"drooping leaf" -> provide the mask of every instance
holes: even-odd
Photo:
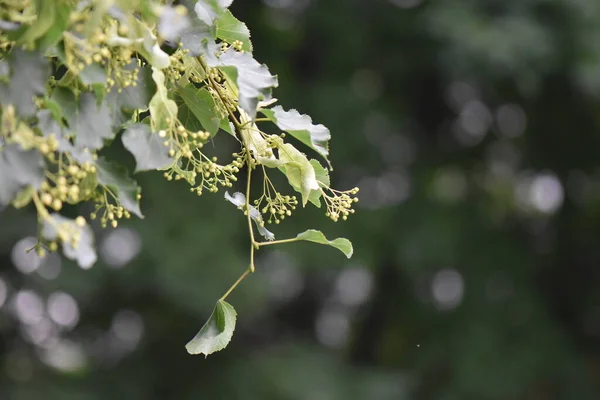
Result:
[[[54,4],[55,10],[55,15],[53,24],[39,41],[39,50],[44,51],[50,49],[56,45],[62,38],[63,33],[67,29],[69,22],[69,17],[71,12],[72,6],[65,2],[59,2],[58,4]]]
[[[286,176],[291,186],[301,194],[303,207],[308,202],[311,191],[319,190],[319,185],[316,176],[315,170],[313,166],[303,153],[299,152],[292,144],[286,143],[279,146],[279,158],[283,163],[279,168]]]
[[[10,66],[11,73],[10,78],[7,83],[0,83],[0,101],[2,105],[12,104],[15,108],[18,114],[25,117],[32,116],[36,110],[33,100],[35,96],[42,95],[45,91],[45,85],[49,72],[49,68],[47,59],[37,52],[33,52],[25,51],[18,47],[14,48],[6,59]]]
[[[270,241],[275,240],[275,235],[264,227],[264,220],[261,213],[255,206],[249,205],[249,214],[251,218],[255,223],[260,235],[266,239]],[[244,210],[246,203],[246,196],[240,192],[236,192],[232,195],[225,191],[225,199],[229,201],[236,206],[239,210]]]
[[[42,155],[36,150],[23,150],[18,144],[7,144],[0,151],[0,205],[8,205],[22,189],[28,186],[32,186],[38,190],[44,178],[44,164]]]
[[[310,162],[313,167],[315,171],[315,176],[317,181],[321,187],[325,186],[326,187],[330,187],[330,180],[329,175],[327,169],[322,166],[317,160],[311,159]],[[319,208],[321,207],[321,203],[320,199],[322,195],[321,190],[311,190],[309,197],[309,201],[314,205]]]
[[[65,230],[71,233],[70,240],[75,233],[79,238],[76,245],[69,240],[61,240],[63,252],[66,257],[77,262],[80,267],[86,269],[90,268],[97,260],[95,249],[93,233],[88,224],[82,227],[76,224],[75,221],[64,217],[56,213],[52,213],[48,218],[43,221],[41,236],[47,240],[53,241],[59,239],[59,230]]]
[[[161,49],[160,45],[157,38],[148,26],[140,21],[134,19],[138,31],[140,32],[143,39],[142,45],[137,47],[138,52],[155,68],[164,69],[168,67],[171,61],[169,55]]]
[[[134,155],[136,162],[136,172],[163,168],[171,164],[173,160],[168,154],[168,148],[163,145],[164,139],[160,138],[158,134],[151,131],[149,125],[140,123],[136,123],[128,126],[121,138],[123,144],[126,149]]]
[[[250,32],[245,23],[244,23],[239,20],[227,9],[216,21],[216,36],[220,39],[230,44],[237,40],[243,43],[242,50],[249,52],[252,52],[253,48],[250,39]]]
[[[215,105],[214,100],[210,94],[206,89],[196,89],[191,86],[179,86],[177,91],[189,109],[199,121],[203,128],[213,136],[218,132],[220,121],[215,111]]]
[[[352,244],[348,239],[344,238],[337,238],[331,241],[327,239],[323,233],[317,230],[311,229],[297,235],[295,239],[301,240],[308,241],[331,246],[339,250],[346,255],[347,258],[351,258],[353,253],[353,249]]]
[[[235,309],[228,303],[223,300],[218,300],[212,313],[204,325],[192,340],[186,344],[186,349],[191,355],[203,354],[207,356],[213,353],[221,350],[226,347],[231,340],[235,328],[237,315]]]
[[[56,17],[57,5],[55,1],[51,0],[37,0],[35,3],[37,17],[33,23],[28,26],[19,39],[17,43],[33,47],[35,41],[45,35],[48,30],[54,25]]]
[[[98,183],[107,187],[112,190],[117,197],[122,206],[127,210],[141,218],[143,218],[139,205],[138,193],[140,193],[140,189],[136,182],[128,176],[127,170],[123,166],[119,165],[114,162],[109,162],[103,158],[99,158],[96,163]]]
[[[310,116],[301,114],[296,110],[285,111],[281,106],[276,106],[271,109],[262,109],[261,112],[281,129],[297,139],[324,157],[329,164],[328,156],[329,154],[328,143],[331,137],[330,130],[321,124],[316,125],[312,123]]]
[[[253,119],[255,119],[258,102],[271,99],[271,89],[278,86],[277,76],[271,75],[267,67],[254,59],[250,53],[244,52],[238,52],[231,48],[218,56],[219,47],[216,43],[212,43],[207,46],[206,59],[207,64],[211,67],[216,67],[223,71],[232,81],[239,90],[239,102],[242,109]]]
[[[177,104],[168,97],[168,92],[165,83],[165,77],[163,72],[159,69],[153,67],[152,77],[157,86],[156,93],[151,100],[149,106],[151,117],[151,129],[156,132],[169,128],[170,124],[167,120],[172,120],[177,117],[178,111]]]

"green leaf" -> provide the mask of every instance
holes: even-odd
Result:
[[[322,166],[317,160],[311,159],[310,162],[313,167],[315,171],[315,177],[320,186],[323,187],[323,186],[328,187],[330,186],[330,180],[329,175],[327,169]],[[319,208],[321,207],[321,203],[320,199],[322,195],[321,190],[311,190],[309,197],[309,201],[314,205]]]
[[[128,151],[132,153],[136,161],[136,172],[141,171],[160,169],[172,164],[173,160],[168,154],[168,148],[163,145],[164,139],[160,138],[158,134],[152,132],[148,124],[136,123],[128,126],[122,136],[121,139],[124,146]]]
[[[118,103],[121,108],[131,111],[138,110],[147,110],[150,101],[156,91],[156,85],[152,78],[152,70],[148,67],[139,67],[133,62],[124,69],[129,70],[137,67],[138,71],[137,78],[135,86],[129,86],[123,89],[122,92],[117,94],[118,98]]]
[[[144,111],[148,109],[148,104],[156,92],[156,86],[152,78],[152,73],[150,67],[140,67],[137,76],[136,85],[125,88],[119,93],[116,89],[108,92],[106,101],[111,111],[112,125],[113,130],[118,131],[122,125],[130,120],[134,111],[139,110]],[[138,66],[132,62],[125,67],[128,71]]]
[[[213,136],[216,134],[219,128],[220,120],[216,114],[214,100],[210,94],[206,89],[196,89],[190,86],[183,87],[179,86],[177,91],[189,109],[199,121],[203,128]]]
[[[193,19],[191,25],[182,31],[180,39],[183,48],[189,50],[189,56],[197,57],[205,53],[207,43],[213,42],[216,37],[215,28],[198,19]]]
[[[351,258],[353,254],[353,250],[352,243],[348,239],[344,238],[337,238],[331,241],[326,238],[323,233],[317,230],[311,229],[297,235],[295,239],[300,240],[308,241],[331,246],[339,250],[346,255],[347,258]]]
[[[224,12],[226,8],[230,6],[233,0],[200,0],[196,2],[194,9],[197,16],[199,20],[208,25],[211,26],[213,25],[216,18]]]
[[[149,106],[151,117],[151,127],[153,131],[158,132],[158,131],[168,129],[171,124],[168,120],[172,121],[178,116],[178,108],[176,102],[168,98],[168,92],[165,83],[165,77],[163,72],[159,69],[153,67],[152,77],[156,84],[157,89],[155,94],[151,100]]]
[[[309,161],[304,154],[299,151],[291,144],[286,143],[279,146],[279,160],[284,163],[279,168],[286,176],[291,186],[302,195],[302,203],[304,207],[308,201],[311,191],[315,191],[320,189],[316,176],[315,170],[313,166]]]
[[[236,311],[231,305],[223,300],[219,300],[216,304],[212,314],[204,325],[196,335],[186,346],[186,350],[192,355],[203,354],[206,356],[223,349],[228,345],[232,338],[236,322]]]
[[[255,207],[249,204],[249,211],[251,219],[255,222],[258,231],[261,236],[270,241],[275,240],[275,235],[264,227],[264,222],[261,212]],[[232,195],[225,191],[225,199],[229,201],[236,206],[239,210],[244,210],[246,205],[246,196],[240,192],[236,192]]]
[[[137,31],[139,36],[143,37],[143,42],[136,47],[138,52],[155,68],[162,69],[168,68],[171,62],[169,55],[161,49],[160,45],[157,38],[149,27],[144,23],[134,18],[134,27]]]
[[[106,71],[100,64],[94,63],[93,64],[87,65],[78,75],[81,81],[84,85],[105,84],[107,80]]]
[[[65,113],[71,131],[76,135],[74,144],[78,147],[93,149],[98,149],[104,146],[104,139],[110,139],[114,138],[116,133],[112,128],[110,110],[105,101],[99,105],[94,94],[90,92],[86,92],[81,94],[74,110]]]
[[[281,106],[276,106],[271,109],[262,109],[261,112],[281,129],[297,139],[314,150],[319,154],[324,157],[330,166],[328,158],[329,153],[328,144],[331,137],[330,130],[321,124],[314,125],[310,116],[301,114],[296,110],[285,111]]]
[[[18,144],[7,144],[0,151],[0,205],[8,205],[22,189],[28,186],[39,188],[44,179],[44,163],[42,155],[36,150],[23,150]]]
[[[79,239],[76,247],[70,240],[62,241],[63,254],[68,258],[76,261],[81,268],[88,269],[96,262],[97,258],[95,250],[93,233],[88,224],[83,227],[76,224],[75,221],[64,217],[56,213],[52,213],[48,218],[43,221],[41,236],[47,240],[52,241],[59,239],[59,229],[78,235]]]
[[[250,39],[250,32],[245,23],[239,21],[228,9],[216,20],[216,37],[230,44],[237,40],[243,43],[242,50],[249,52],[252,52],[253,48]]]
[[[49,109],[45,109],[39,111],[36,115],[38,119],[37,129],[45,136],[54,135],[58,142],[58,151],[64,153],[69,153],[71,157],[81,164],[86,162],[93,163],[94,161],[91,153],[82,148],[77,147],[72,145],[66,135],[65,128],[58,122],[54,112]],[[46,102],[46,106],[55,105],[53,101],[48,99]],[[59,108],[58,112],[61,116],[63,114]]]
[[[263,64],[258,63],[248,52],[238,52],[233,49],[229,49],[219,56],[217,56],[220,46],[213,43],[208,45],[207,51],[205,56],[208,67],[216,67],[223,71],[233,82],[237,86],[239,93],[239,103],[242,109],[254,120],[259,101],[265,101],[271,99],[271,89],[278,86],[278,81],[276,76],[271,75],[267,67]]]
[[[12,73],[7,84],[0,83],[0,101],[2,105],[13,104],[19,115],[27,117],[35,114],[36,109],[33,101],[34,97],[45,93],[45,84],[49,73],[48,60],[39,53],[24,51],[19,47],[15,47],[7,58]]]
[[[45,35],[48,30],[53,26],[56,18],[56,2],[52,0],[36,0],[35,2],[37,18],[24,32],[17,42],[20,44],[24,44],[30,47],[34,47],[34,42],[39,38]]]
[[[108,187],[117,197],[122,206],[127,210],[141,218],[143,218],[139,205],[138,194],[140,193],[140,189],[136,182],[128,176],[127,170],[122,166],[114,162],[109,162],[102,157],[96,162],[97,174],[97,179],[100,184]]]
[[[69,19],[71,11],[71,6],[63,2],[54,5],[56,12],[54,22],[50,28],[39,41],[39,48],[43,51],[50,49],[60,41],[64,32],[67,28],[69,24]]]

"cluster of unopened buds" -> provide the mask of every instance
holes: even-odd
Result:
[[[345,221],[349,215],[354,213],[356,211],[352,207],[353,203],[357,203],[359,198],[355,197],[359,190],[356,186],[355,188],[345,191],[339,191],[329,188],[322,190],[322,194],[327,206],[326,216],[330,218],[332,221],[337,222],[340,217]]]
[[[291,216],[293,210],[295,210],[298,203],[296,196],[283,195],[276,191],[275,197],[270,197],[264,196],[254,202],[256,206],[261,207],[261,203],[265,200],[265,204],[260,211],[263,214],[269,214],[268,223],[273,223],[278,224],[287,217]]]
[[[210,138],[210,133],[202,130],[195,132],[187,130],[183,125],[178,125],[177,128],[168,131],[166,130],[161,130],[158,134],[161,139],[165,139],[163,143],[165,147],[169,147],[169,157],[175,157],[178,151],[183,158],[193,158],[194,156],[193,151],[197,149],[201,149],[206,141]]]
[[[122,206],[118,204],[113,204],[109,202],[106,193],[106,189],[104,194],[98,194],[95,200],[96,203],[94,212],[90,216],[91,219],[96,219],[100,216],[100,224],[104,229],[109,223],[115,229],[118,225],[118,220],[124,218],[129,219],[131,216],[129,211],[128,211]],[[138,201],[141,197],[141,193],[137,195]]]
[[[96,167],[87,161],[80,166],[76,163],[72,163],[68,165],[62,165],[55,175],[48,172],[46,180],[42,182],[40,189],[40,199],[44,205],[58,212],[62,207],[64,202],[75,203],[91,195],[91,189],[84,189],[82,194],[81,183],[89,174],[96,174]]]

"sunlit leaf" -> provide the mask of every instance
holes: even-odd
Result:
[[[152,77],[157,86],[156,93],[152,98],[149,105],[149,108],[151,116],[151,127],[153,131],[158,132],[158,131],[168,129],[170,125],[169,121],[173,121],[177,117],[178,111],[177,104],[168,97],[168,92],[165,83],[165,74],[159,69],[153,67]]]
[[[35,41],[45,35],[47,31],[51,29],[55,22],[57,10],[57,3],[53,0],[35,0],[36,14],[37,17],[33,23],[28,26],[28,27],[21,36],[18,41],[19,44],[24,44],[28,46],[33,46]]]
[[[164,139],[160,138],[158,134],[151,131],[149,125],[139,123],[128,125],[121,138],[123,144],[126,149],[134,155],[136,162],[136,172],[163,168],[171,164],[173,160],[168,154],[168,148],[163,145]]]
[[[216,20],[216,36],[220,39],[230,44],[237,40],[243,43],[242,50],[249,52],[252,52],[253,48],[250,39],[250,32],[245,23],[239,21],[228,9]]]
[[[327,245],[335,248],[339,250],[346,255],[347,258],[351,258],[353,254],[353,250],[352,243],[348,239],[344,238],[337,238],[331,241],[326,238],[323,233],[317,230],[311,229],[297,235],[295,239],[306,241]]]
[[[140,189],[136,182],[128,176],[127,170],[123,167],[114,162],[109,162],[103,158],[99,158],[96,163],[97,173],[97,179],[100,184],[108,187],[117,197],[122,206],[127,210],[141,218],[143,218],[139,205],[138,193],[140,193]]]
[[[194,10],[199,20],[210,26],[214,24],[216,18],[222,14],[231,4],[233,0],[200,0],[195,3]]]
[[[271,89],[278,86],[278,82],[277,77],[271,74],[266,66],[255,60],[250,53],[244,52],[238,52],[231,48],[218,56],[219,46],[213,43],[207,46],[206,61],[210,67],[216,67],[222,70],[233,82],[237,87],[239,91],[239,102],[242,109],[253,119],[256,115],[257,106],[260,101],[270,100],[271,96]]]
[[[228,345],[232,338],[236,323],[236,311],[231,305],[223,300],[219,300],[216,304],[212,314],[204,325],[196,335],[186,346],[187,352],[194,355],[203,354],[206,356],[223,349]]]
[[[320,187],[316,178],[315,170],[313,166],[304,154],[299,151],[291,144],[285,143],[279,147],[279,159],[284,163],[279,168],[287,177],[289,182],[302,196],[302,201],[303,207],[308,202],[311,191],[319,190]]]
[[[328,147],[328,143],[331,137],[330,130],[321,124],[314,125],[310,116],[301,114],[296,110],[285,111],[281,106],[276,106],[271,109],[262,109],[261,112],[281,129],[297,139],[324,157],[329,164],[328,158],[329,152]]]

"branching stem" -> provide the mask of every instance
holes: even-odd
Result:
[[[282,244],[287,243],[291,243],[299,241],[301,239],[293,238],[288,238],[290,239],[273,240],[275,241],[265,242],[257,242],[256,244],[260,247],[264,246]]]

